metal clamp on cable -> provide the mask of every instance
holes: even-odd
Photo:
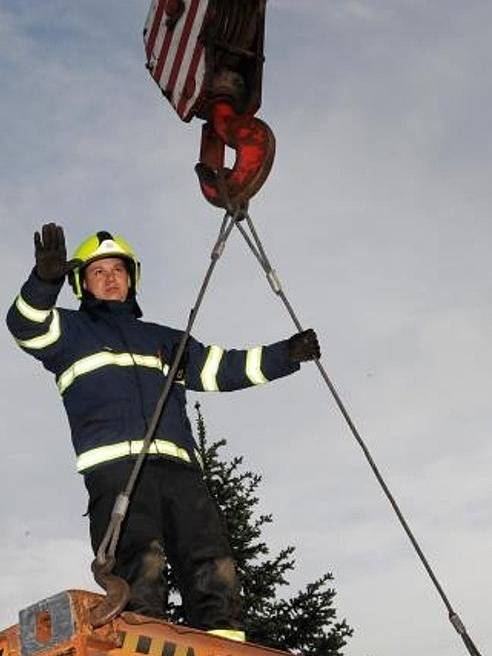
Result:
[[[458,633],[458,634],[462,635],[466,633],[466,629],[461,619],[457,613],[451,613],[450,612],[449,617],[451,623]]]
[[[113,508],[112,515],[114,517],[116,517],[122,521],[126,515],[129,503],[129,497],[124,493],[120,493],[117,497]]]
[[[268,281],[272,289],[276,294],[280,294],[282,290],[282,285],[277,273],[274,269],[270,269],[266,275]]]
[[[212,252],[212,259],[214,260],[218,260],[222,255],[225,247],[225,243],[223,240],[219,240],[216,244]]]

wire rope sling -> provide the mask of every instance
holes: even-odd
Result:
[[[248,210],[249,200],[261,189],[272,167],[275,153],[275,138],[270,128],[255,116],[261,105],[261,96],[266,0],[152,0],[144,30],[144,39],[148,70],[164,95],[184,122],[196,117],[206,121],[202,128],[200,160],[195,168],[203,195],[211,204],[226,209],[211,255],[211,259],[163,389],[145,436],[143,448],[137,459],[125,489],[116,499],[109,525],[92,566],[96,580],[107,592],[106,598],[91,611],[92,626],[101,626],[124,609],[129,597],[129,584],[112,574],[120,531],[137,477],[150,446],[189,336],[217,262],[233,229],[237,228],[263,271],[272,290],[282,303],[297,329],[302,332],[303,327],[268,256]],[[471,656],[481,655],[443,589],[325,368],[318,358],[315,365],[390,504],[444,605],[450,621]],[[233,168],[225,167],[226,146],[236,151]]]

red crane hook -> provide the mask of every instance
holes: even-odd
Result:
[[[219,171],[224,171],[229,204],[234,208],[242,206],[257,193],[264,183],[272,167],[275,153],[275,137],[268,125],[250,113],[237,114],[229,102],[221,100],[214,103],[211,110],[209,122],[202,127],[200,161],[195,167],[203,194],[209,202],[219,207],[226,207],[227,202],[221,189],[218,178]],[[226,145],[236,151],[236,160],[232,169],[224,168]]]

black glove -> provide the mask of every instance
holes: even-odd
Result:
[[[316,333],[313,329],[310,329],[296,334],[288,340],[288,350],[289,358],[292,363],[298,364],[302,362],[320,358],[321,356],[320,348]]]
[[[34,237],[36,268],[36,273],[41,280],[48,282],[58,282],[62,280],[68,272],[80,264],[80,260],[72,260],[67,263],[65,240],[63,228],[53,223],[42,225],[42,236],[36,230]]]

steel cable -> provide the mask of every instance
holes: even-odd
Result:
[[[378,482],[396,514],[398,519],[447,609],[450,622],[462,639],[471,656],[482,656],[468,634],[459,616],[453,609],[449,600],[407,522],[399,506],[385,481],[340,396],[321,362],[316,358],[315,363],[322,377],[333,397],[352,434],[362,450]],[[243,217],[246,221],[251,234],[251,238],[242,223],[237,222],[236,226],[265,273],[273,292],[280,298],[298,331],[302,332],[303,328],[292,306],[283,290],[280,280],[270,262],[250,216],[243,211]]]
[[[107,565],[115,562],[115,553],[133,489],[150,446],[176,374],[190,334],[216,264],[235,225],[236,226],[266,275],[273,292],[280,298],[298,331],[302,331],[303,327],[283,289],[280,280],[272,266],[250,216],[244,207],[238,208],[231,207],[223,172],[219,172],[219,187],[227,208],[219,233],[211,254],[211,260],[190,315],[163,389],[144,437],[142,449],[133,467],[124,491],[117,497],[106,533],[98,549],[94,566],[105,575],[113,569]],[[423,565],[447,609],[450,622],[462,639],[471,656],[481,656],[459,616],[454,610],[385,481],[333,383],[321,362],[316,358],[315,363],[334,399],[351,432],[362,450],[374,474]],[[246,220],[251,236],[240,222]]]
[[[224,169],[217,172],[219,190],[222,197],[223,205],[226,209],[217,239],[211,252],[211,261],[207,270],[181,339],[165,383],[144,436],[142,448],[132,469],[124,490],[116,498],[107,528],[91,567],[97,583],[106,590],[107,596],[90,611],[90,621],[94,628],[104,625],[124,609],[130,597],[130,589],[128,583],[120,577],[112,574],[116,561],[115,555],[121,532],[123,522],[127,513],[132,493],[142,466],[148,453],[172,385],[179,368],[186,345],[215,267],[224,250],[227,241],[235,225],[244,218],[243,208],[232,206],[227,188]]]
[[[131,472],[124,490],[116,499],[109,524],[97,551],[96,566],[102,568],[106,563],[114,558],[121,530],[122,524],[127,512],[129,501],[142,466],[149,449],[176,374],[190,334],[207,289],[216,264],[222,253],[234,226],[241,215],[239,211],[234,214],[226,211],[217,239],[211,253],[211,260],[193,307],[190,313],[187,325],[180,342],[173,362],[168,373],[164,387],[157,403],[143,440],[143,445]]]

